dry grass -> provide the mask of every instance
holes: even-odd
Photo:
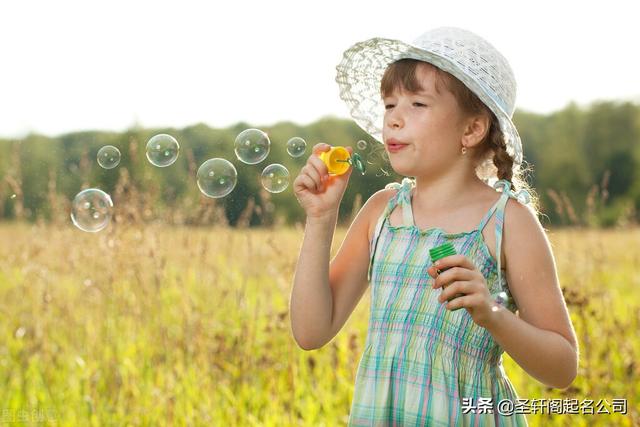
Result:
[[[36,413],[49,425],[338,425],[346,423],[356,371],[366,333],[369,292],[338,336],[320,351],[305,352],[297,348],[289,330],[288,304],[292,278],[303,231],[295,228],[249,229],[171,227],[149,224],[132,227],[116,224],[97,234],[83,233],[64,223],[56,226],[0,224],[0,307],[2,311],[0,357],[0,419]],[[579,377],[569,390],[549,390],[528,376],[505,354],[505,367],[520,397],[597,399],[627,398],[630,412],[629,416],[583,415],[529,416],[531,425],[638,425],[640,339],[636,335],[640,320],[639,230],[596,231],[574,229],[550,233],[563,288],[580,341],[582,355]],[[345,232],[340,228],[333,243],[335,252]]]

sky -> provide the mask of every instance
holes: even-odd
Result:
[[[19,138],[31,132],[53,136],[81,130],[124,130],[133,126],[180,128],[202,122],[212,127],[226,127],[241,121],[262,127],[286,120],[304,125],[325,116],[350,117],[339,96],[334,73],[343,51],[355,43],[375,36],[411,41],[430,28],[455,25],[473,31],[491,42],[510,62],[518,84],[516,108],[545,114],[561,109],[572,101],[584,106],[596,100],[629,100],[640,103],[639,5],[634,1],[581,2],[575,1],[432,1],[326,0],[321,2],[287,1],[153,1],[143,0],[79,1],[71,0],[43,1],[21,0],[0,3],[0,138]]]

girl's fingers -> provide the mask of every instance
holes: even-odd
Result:
[[[324,176],[328,175],[328,169],[326,165],[320,158],[315,155],[313,155],[309,157],[308,164],[313,166],[320,176]]]
[[[319,188],[319,187],[322,183],[321,176],[319,172],[311,165],[307,164],[308,165],[304,166],[302,170],[304,174],[308,175],[315,183],[315,186]]]
[[[471,307],[473,303],[473,297],[468,295],[467,296],[463,296],[457,297],[451,301],[447,303],[446,302],[445,308],[449,310],[453,310],[459,308],[467,307]]]
[[[299,182],[300,188],[305,188],[311,191],[317,192],[318,191],[318,187],[315,181],[309,176],[305,174],[298,176],[297,181]]]
[[[306,175],[301,173],[301,174],[297,176],[295,180],[294,181],[294,189],[297,190],[308,189],[310,184],[314,187],[314,184],[312,180]]]
[[[434,288],[440,287],[444,284],[450,283],[455,280],[466,281],[470,281],[475,277],[472,271],[466,268],[455,266],[442,271],[438,275],[437,271],[433,271],[437,275],[434,282]],[[437,269],[442,269],[442,267],[438,266]]]
[[[436,269],[432,264],[427,270],[428,274],[433,278],[435,279],[437,277],[437,273]],[[435,287],[435,282],[434,280],[434,285],[431,287]]]
[[[330,151],[328,150],[332,147],[328,144],[324,143],[320,143],[313,146],[312,153],[316,155],[320,154],[321,152]]]
[[[473,282],[469,281],[454,281],[449,284],[445,285],[438,299],[441,302],[443,302],[454,297],[458,294],[463,294],[468,295],[473,294],[475,290],[475,286]]]

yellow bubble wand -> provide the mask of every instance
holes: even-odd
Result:
[[[347,149],[341,146],[333,147],[328,151],[320,153],[319,158],[324,162],[327,167],[329,174],[334,175],[341,175],[347,172],[350,166],[354,167],[364,175],[365,173],[365,164],[362,160],[361,156],[357,153],[350,155]]]

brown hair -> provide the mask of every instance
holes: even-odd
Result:
[[[453,95],[465,116],[486,115],[490,117],[490,128],[485,137],[477,147],[469,149],[476,163],[476,174],[486,182],[492,177],[500,179],[505,179],[511,182],[513,191],[524,189],[530,193],[531,199],[529,205],[537,215],[539,211],[537,195],[525,180],[525,175],[532,170],[528,167],[522,170],[519,166],[513,168],[514,159],[508,154],[503,134],[500,129],[499,122],[494,113],[469,89],[459,80],[452,75],[429,63],[413,59],[401,59],[389,65],[382,78],[380,88],[382,97],[389,96],[394,90],[401,88],[409,92],[414,93],[423,89],[416,75],[416,70],[419,64],[423,64],[434,70],[436,74],[435,90],[440,94],[443,89],[447,90]]]

